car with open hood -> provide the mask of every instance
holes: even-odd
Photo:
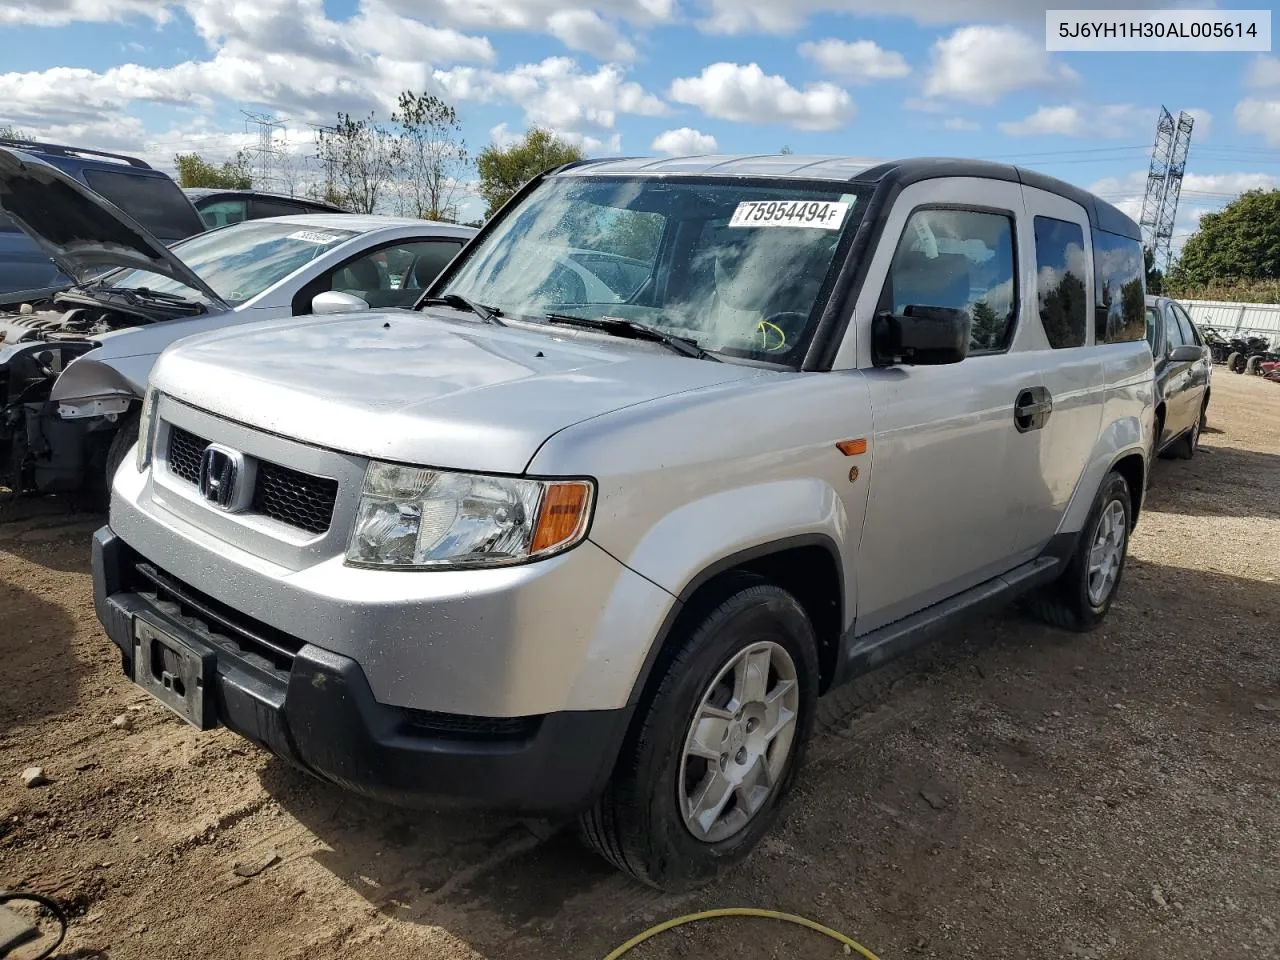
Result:
[[[1070,631],[1097,628],[1119,591],[1129,537],[1142,507],[1154,425],[1151,351],[1145,342],[1142,234],[1131,218],[1086,191],[1015,166],[942,158],[866,165],[852,158],[784,156],[585,160],[532,179],[425,290],[416,310],[285,318],[189,337],[166,351],[153,370],[135,449],[115,474],[109,518],[93,542],[95,607],[130,679],[198,729],[227,726],[309,773],[371,797],[429,808],[462,803],[547,818],[578,815],[585,840],[621,869],[660,889],[685,890],[746,855],[765,835],[798,771],[819,695],[978,611],[1021,597],[1038,617]]]
[[[0,148],[0,212],[28,234],[74,283],[42,300],[0,312],[0,452],[0,484],[19,491],[68,492],[102,484],[133,440],[139,408],[153,361],[168,345],[185,336],[272,317],[409,306],[476,231],[472,227],[418,220],[344,214],[304,215],[253,220],[203,232],[169,247],[113,204],[49,164],[16,150]]]

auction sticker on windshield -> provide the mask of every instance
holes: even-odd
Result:
[[[745,201],[738,204],[729,223],[729,227],[801,227],[831,230],[839,230],[851,205],[846,202],[791,200],[772,201]]]
[[[288,235],[285,239],[295,240],[325,245],[331,244],[344,238],[340,235],[336,235],[313,231],[301,230]]]

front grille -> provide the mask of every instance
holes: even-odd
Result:
[[[332,479],[313,476],[272,463],[259,461],[252,505],[253,510],[278,521],[315,534],[323,533],[329,529],[336,501],[338,482]]]
[[[180,428],[170,425],[167,458],[170,472],[193,485],[198,483],[201,457],[209,441]]]
[[[159,609],[199,626],[206,639],[262,669],[287,675],[303,641],[250,617],[188,585],[151,563],[140,561],[134,565],[134,582],[130,585],[137,592],[155,601]]]
[[[257,465],[255,487],[251,507],[253,511],[290,526],[315,534],[325,533],[330,528],[338,490],[338,481],[314,476],[261,459]],[[198,484],[201,456],[211,442],[170,423],[167,459],[170,473],[193,485]]]

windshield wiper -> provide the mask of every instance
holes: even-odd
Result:
[[[204,312],[205,308],[203,304],[184,296],[155,290],[145,287],[116,287],[105,284],[101,279],[78,287],[86,294],[98,300],[116,298],[133,305],[146,302],[167,304],[181,309],[185,312],[197,313]]]
[[[685,356],[722,362],[719,358],[699,346],[696,340],[667,333],[637,321],[614,317],[589,318],[557,313],[546,314],[547,322],[598,330],[611,335],[662,343]]]
[[[423,301],[423,305],[441,305],[468,310],[480,317],[483,322],[506,326],[499,318],[502,313],[501,309],[477,303],[457,293],[448,293],[441,296],[428,298]]]

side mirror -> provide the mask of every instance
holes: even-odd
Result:
[[[972,319],[967,311],[952,308],[916,305],[905,306],[902,314],[883,312],[874,317],[872,327],[872,342],[873,362],[879,366],[896,364],[931,365],[958,363],[967,357],[971,333]]]
[[[1169,355],[1169,360],[1176,363],[1191,362],[1196,362],[1203,359],[1203,352],[1201,347],[1193,345],[1183,345],[1174,348]]]
[[[370,309],[370,304],[359,297],[339,291],[327,291],[318,294],[311,300],[312,314],[332,314],[366,310]]]

